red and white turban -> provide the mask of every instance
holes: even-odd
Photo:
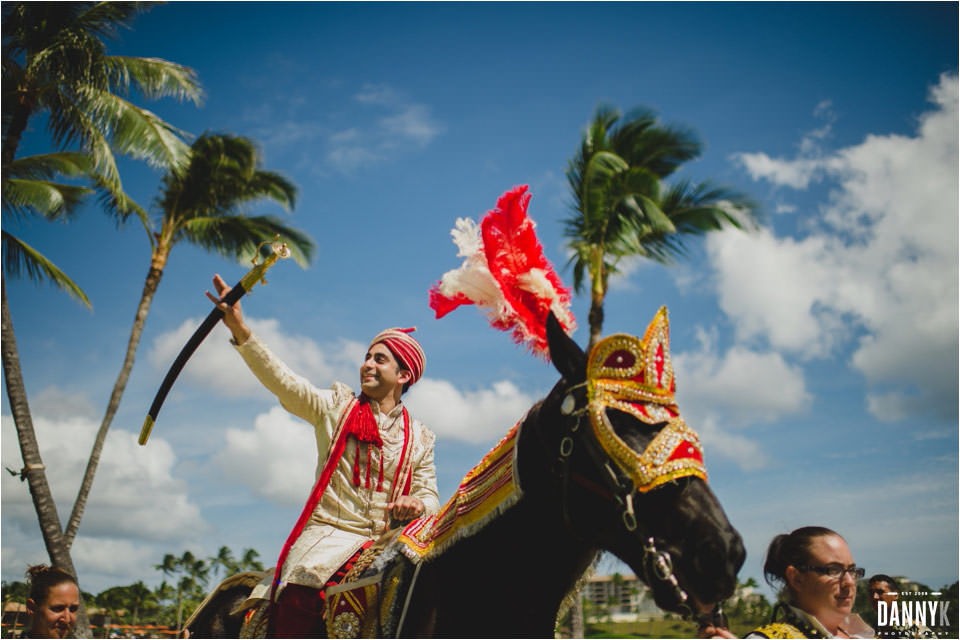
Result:
[[[425,354],[417,340],[410,335],[416,328],[389,328],[379,333],[371,341],[369,347],[382,342],[404,366],[412,373],[411,385],[418,381],[422,375],[425,365]]]

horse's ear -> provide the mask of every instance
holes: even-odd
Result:
[[[551,360],[562,376],[569,382],[578,382],[585,379],[586,357],[583,351],[564,331],[551,310],[547,318],[546,331]]]

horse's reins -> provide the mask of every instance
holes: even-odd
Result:
[[[605,487],[579,474],[570,472],[570,462],[574,453],[576,436],[580,428],[583,415],[590,411],[587,405],[578,409],[574,391],[587,386],[587,381],[568,388],[560,408],[561,414],[576,419],[566,422],[566,434],[561,438],[558,457],[554,461],[552,468],[561,485],[561,508],[564,525],[576,538],[587,539],[578,534],[569,512],[568,504],[569,484],[571,480],[583,488],[609,501],[615,502],[624,526],[629,533],[645,538],[643,562],[644,582],[652,588],[655,580],[664,583],[671,589],[677,605],[685,617],[689,618],[701,625],[712,623],[721,613],[721,606],[718,602],[713,611],[705,613],[695,611],[689,602],[689,596],[681,586],[674,572],[670,552],[658,550],[654,536],[648,534],[637,520],[632,499],[636,489],[633,481],[614,466],[610,465],[609,457],[601,450],[593,438],[580,438],[583,448],[598,467],[607,471],[601,475]]]

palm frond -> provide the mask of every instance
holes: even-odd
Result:
[[[99,38],[113,39],[118,36],[119,28],[129,28],[131,23],[137,14],[149,9],[155,3],[149,2],[105,2],[87,3],[93,5],[77,15],[73,23],[74,27],[78,30]]]
[[[167,174],[163,180],[163,189],[157,203],[164,215],[176,220],[184,220],[194,217],[210,217],[236,214],[245,205],[264,199],[276,201],[290,211],[296,203],[297,187],[279,173],[260,169],[260,157],[255,143],[247,138],[225,134],[203,134],[193,143],[191,158],[186,170]]]
[[[688,255],[688,241],[712,231],[716,231],[728,226],[742,230],[755,228],[762,217],[762,211],[752,199],[736,191],[712,185],[706,182],[696,185],[685,179],[672,187],[662,202],[662,207],[677,229],[675,233],[654,233],[647,238],[644,244],[652,258],[667,265],[675,259]]]
[[[662,179],[672,175],[683,163],[696,159],[702,153],[702,145],[695,133],[691,130],[674,126],[655,126],[645,128],[636,135],[624,142],[624,148],[618,148],[618,152],[622,154],[632,166],[643,166]]]
[[[573,251],[566,263],[567,268],[572,266],[573,274],[573,285],[576,293],[582,293],[584,288],[585,275],[588,271],[588,266],[589,258],[586,252],[587,246],[583,243],[572,240],[566,245]]]
[[[9,175],[13,177],[35,179],[52,179],[58,176],[68,176],[72,177],[89,175],[94,171],[93,163],[87,154],[73,151],[63,151],[51,153],[40,154],[18,158],[12,162]]]
[[[615,108],[604,106],[597,109],[567,166],[566,176],[572,197],[572,214],[563,220],[564,234],[575,253],[568,262],[573,269],[576,290],[581,291],[584,278],[589,277],[597,291],[604,292],[609,275],[616,272],[621,258],[640,256],[665,263],[686,252],[686,239],[729,225],[744,229],[752,223],[757,205],[738,193],[704,184],[693,187],[686,181],[665,190],[663,181],[684,163],[699,157],[703,147],[694,131],[686,128],[661,124],[655,112],[645,108],[633,109],[622,118]]]
[[[272,241],[276,235],[280,235],[280,240],[286,243],[295,261],[302,267],[306,267],[312,259],[315,248],[313,241],[305,233],[286,225],[278,218],[271,216],[218,216],[216,217],[196,217],[184,222],[180,231],[182,238],[209,251],[237,260],[252,258],[258,245],[266,241]]]
[[[3,244],[5,272],[12,277],[18,277],[23,273],[32,280],[40,282],[50,282],[82,303],[88,308],[93,308],[87,296],[78,285],[54,264],[43,255],[27,244],[6,231],[1,231]]]
[[[297,187],[278,172],[259,170],[249,179],[249,195],[257,199],[266,198],[274,201],[280,204],[289,211],[295,207],[297,194]]]
[[[188,100],[199,106],[203,100],[204,95],[195,70],[189,67],[157,58],[152,58],[121,56],[104,56],[103,63],[113,88],[125,94],[133,87],[142,93],[147,99],[157,99],[165,97],[173,97],[179,100]]]
[[[98,129],[108,131],[111,144],[120,152],[133,158],[145,160],[152,166],[177,170],[187,165],[190,157],[190,147],[179,137],[189,135],[159,118],[151,112],[135,105],[123,98],[104,90],[91,89],[85,92],[82,101],[84,110],[92,115],[92,121],[98,125]]]
[[[123,225],[128,219],[131,214],[135,215],[145,230],[151,246],[156,243],[152,233],[153,224],[147,212],[127,194],[119,182],[111,182],[98,175],[94,179],[99,191],[98,201],[103,209],[114,217],[119,227]]]
[[[46,180],[15,178],[8,178],[2,190],[3,209],[20,217],[39,215],[49,220],[55,220],[74,214],[87,195],[94,193],[91,189],[81,186],[61,184]]]
[[[72,94],[62,93],[44,94],[44,105],[48,112],[48,128],[57,146],[62,148],[77,143],[89,154],[96,171],[106,179],[119,183],[119,174],[108,136],[109,132],[99,128],[100,123],[94,119],[94,113],[86,108],[86,100]]]

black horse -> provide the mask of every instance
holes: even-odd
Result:
[[[435,558],[421,564],[399,633],[407,637],[553,637],[558,607],[601,550],[611,551],[649,585],[659,608],[696,618],[708,615],[719,602],[732,595],[745,554],[741,538],[729,522],[715,495],[699,476],[680,477],[641,494],[625,472],[606,455],[587,423],[586,355],[561,329],[551,314],[546,324],[551,358],[562,377],[546,398],[532,408],[520,425],[517,446],[517,468],[523,497],[477,532],[453,544]],[[627,413],[607,408],[607,416],[617,436],[639,455],[665,424],[647,424]],[[190,629],[194,635],[212,635],[208,620],[221,620],[225,608],[195,617]],[[236,633],[229,620],[225,632]]]

